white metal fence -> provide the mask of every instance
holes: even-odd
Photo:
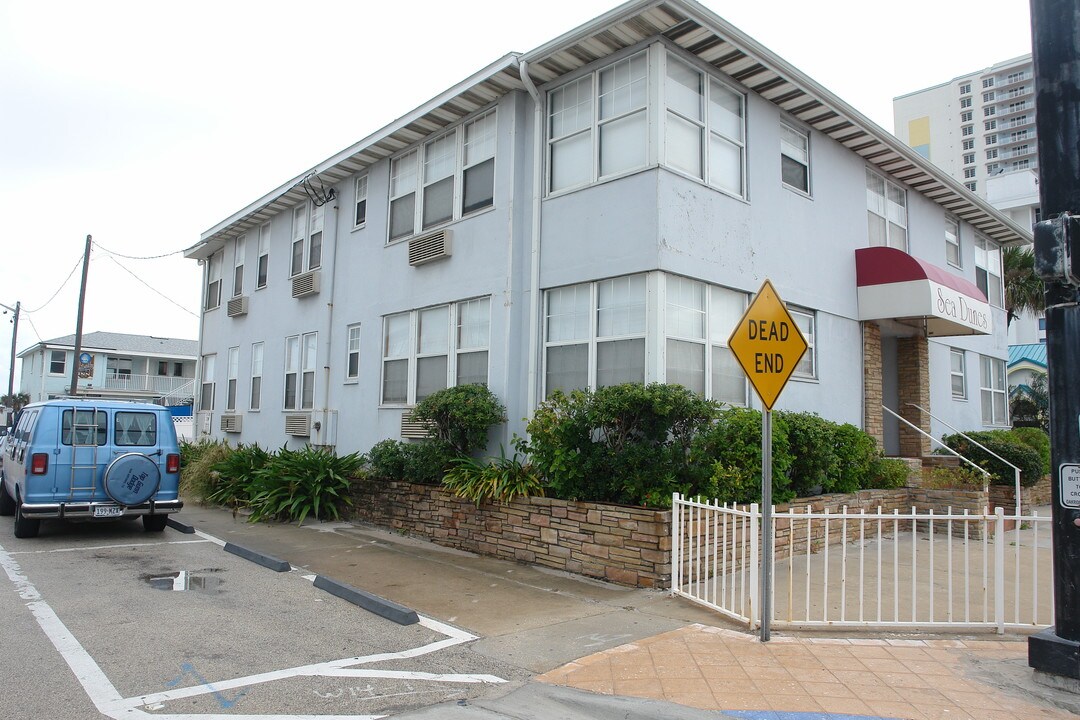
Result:
[[[799,511],[773,513],[772,603],[774,627],[881,627],[911,629],[1030,629],[1053,624],[1051,529],[1049,515],[1006,515],[1002,508],[982,513],[884,510],[850,512],[845,507],[840,513]],[[675,496],[673,501],[672,592],[711,608],[752,628],[760,625],[760,508],[756,504],[738,507]]]

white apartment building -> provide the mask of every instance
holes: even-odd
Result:
[[[504,57],[208,229],[185,254],[204,267],[196,428],[203,434],[271,447],[309,443],[365,452],[380,439],[411,436],[410,407],[436,390],[457,384],[484,383],[506,404],[508,420],[490,438],[497,452],[552,391],[635,381],[677,383],[725,403],[761,407],[726,342],[752,295],[769,278],[811,345],[776,407],[810,411],[867,429],[890,454],[919,457],[930,443],[891,416],[890,410],[938,437],[948,428],[913,407],[915,403],[963,429],[1007,426],[1006,344],[1000,247],[1030,243],[1030,232],[775,54],[694,0],[633,0],[529,52]]]
[[[894,98],[894,126],[897,137],[1021,225],[1028,227],[1038,219],[1037,152],[1035,117],[1035,94],[1032,56],[1028,54],[953,79],[945,83]]]

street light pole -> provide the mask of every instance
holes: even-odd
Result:
[[[11,345],[11,350],[9,374],[8,391],[8,396],[14,396],[14,375],[16,356],[18,326],[20,313],[21,303],[17,301],[15,307],[10,307],[0,302],[0,306],[13,313],[13,327]]]
[[[71,379],[69,391],[70,397],[78,397],[78,383],[82,336],[85,298],[88,274],[88,268],[92,244],[92,235],[86,235],[79,300],[77,316]]]

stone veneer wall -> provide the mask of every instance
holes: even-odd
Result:
[[[1022,514],[1029,514],[1032,509],[1038,506],[1043,506],[1051,504],[1051,479],[1049,474],[1030,487],[1021,487]],[[1003,507],[1006,513],[1012,513],[1015,505],[1015,488],[1011,485],[990,485],[990,507]]]
[[[354,482],[352,518],[410,533],[444,546],[603,579],[622,585],[657,588],[670,588],[672,568],[671,537],[672,511],[596,503],[572,502],[547,498],[522,498],[508,504],[484,503],[480,508],[436,486],[366,479]],[[850,495],[832,494],[800,499],[776,507],[778,512],[825,512],[840,516],[845,506],[849,515],[865,512],[910,512],[913,507],[943,513],[951,507],[954,513],[981,513],[988,503],[987,494],[980,491],[936,490],[917,488],[899,488],[887,490],[865,490]],[[778,517],[775,548],[777,560],[794,553],[822,550],[826,540],[824,521],[813,519],[808,539],[805,520]],[[732,522],[728,532],[733,532],[728,567],[733,570],[740,566],[746,539]],[[721,526],[694,525],[684,517],[684,537],[715,535]],[[912,529],[909,521],[884,521],[882,530],[885,535]],[[839,523],[832,522],[828,539],[830,545],[844,542]],[[865,522],[866,537],[876,537],[877,521]],[[857,539],[858,525],[849,525],[848,542]],[[945,522],[935,525],[936,532],[948,532]]]
[[[365,479],[354,484],[354,518],[408,532],[444,546],[608,580],[621,585],[668,588],[671,575],[671,511],[597,503],[572,502],[541,497],[521,498],[508,504],[486,503],[479,507],[436,486]]]
[[[903,418],[926,433],[930,433],[930,417],[911,405],[916,404],[930,411],[929,353],[927,337],[916,336],[897,339],[898,389],[899,407],[897,411]],[[900,455],[904,457],[921,457],[931,452],[931,442],[929,438],[916,432],[901,422],[900,427]]]
[[[880,326],[872,322],[863,322],[863,385],[864,431],[875,439],[879,448],[884,448],[884,424],[882,407],[883,397],[883,382],[882,377],[883,367]]]

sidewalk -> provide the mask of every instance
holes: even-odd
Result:
[[[717,713],[717,717],[762,720],[819,720],[861,716],[918,720],[958,719],[987,720],[1066,719],[1080,716],[1080,696],[1035,684],[1026,660],[1027,644],[1023,637],[967,636],[963,639],[882,639],[896,636],[778,637],[764,644],[711,612],[660,591],[632,589],[447,549],[380,529],[346,523],[250,524],[224,510],[188,506],[176,519],[219,538],[287,560],[294,566],[355,586],[481,635],[472,647],[474,652],[525,668],[547,684],[624,697],[661,700]]]

